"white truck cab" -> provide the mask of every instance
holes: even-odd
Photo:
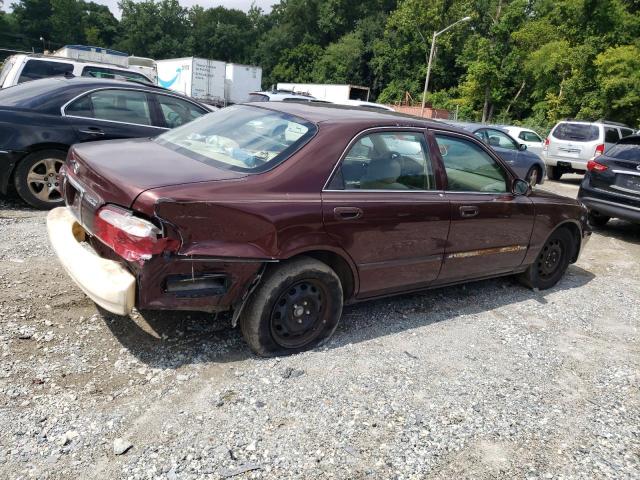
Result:
[[[79,76],[102,78],[125,78],[142,82],[153,83],[151,79],[141,72],[130,68],[104,63],[92,62],[76,59],[37,54],[17,54],[7,58],[0,72],[0,88],[5,88],[32,80],[68,74]]]

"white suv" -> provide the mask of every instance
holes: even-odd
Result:
[[[0,72],[0,88],[10,87],[27,81],[69,74],[76,76],[113,79],[124,78],[147,83],[153,83],[147,76],[132,69],[104,63],[90,62],[68,58],[34,54],[17,54],[7,58]]]
[[[623,124],[608,121],[590,122],[569,120],[559,122],[552,130],[545,141],[542,158],[547,166],[548,179],[557,180],[565,173],[584,173],[587,169],[587,162],[593,158],[604,153],[607,149],[616,143],[622,138],[633,134],[634,130]]]

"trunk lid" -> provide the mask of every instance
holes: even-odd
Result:
[[[93,194],[96,204],[112,203],[127,207],[131,207],[137,197],[144,191],[154,188],[198,182],[206,182],[242,178],[245,174],[214,167],[190,158],[167,148],[149,139],[129,139],[104,142],[94,142],[75,145],[67,161],[67,171],[72,183],[79,184]]]

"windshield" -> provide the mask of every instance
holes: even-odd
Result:
[[[552,134],[556,138],[562,140],[568,140],[588,142],[597,140],[599,137],[599,130],[597,126],[586,124],[564,122],[557,125]]]
[[[283,113],[245,105],[239,105],[226,108],[205,116],[183,126],[160,135],[155,141],[166,147],[174,150],[194,159],[213,166],[243,172],[258,173],[272,168],[283,161],[305,144],[313,137],[317,129],[314,125],[300,118]]]

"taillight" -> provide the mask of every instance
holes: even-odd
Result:
[[[155,254],[159,254],[168,251],[176,251],[179,245],[177,240],[159,236],[163,233],[153,223],[135,216],[131,211],[108,204],[97,212],[94,224],[95,235],[106,245],[113,249],[123,259],[136,262],[149,259]]]
[[[543,151],[547,151],[550,143],[550,141],[548,137],[546,137],[544,141]]]
[[[594,157],[604,154],[605,146],[604,144],[596,145]]]
[[[587,162],[587,167],[588,171],[592,171],[601,172],[605,171],[609,168],[607,166],[597,162],[593,159]]]

